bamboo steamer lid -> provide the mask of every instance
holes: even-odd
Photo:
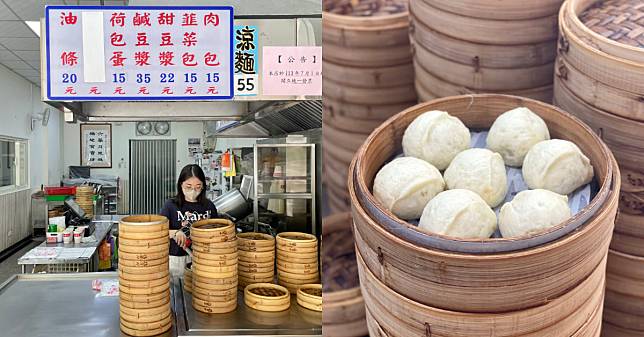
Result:
[[[152,331],[157,329],[161,329],[171,323],[172,316],[168,310],[167,316],[157,322],[145,323],[139,323],[131,322],[126,320],[121,317],[121,325],[133,330],[146,331]]]
[[[159,279],[165,277],[170,274],[167,269],[163,271],[149,274],[137,274],[133,273],[125,272],[119,268],[118,274],[119,272],[119,279],[123,279],[131,281],[146,281]]]
[[[169,275],[162,278],[156,280],[144,281],[131,281],[123,279],[119,279],[119,285],[122,285],[127,287],[136,288],[144,288],[157,287],[162,285],[169,284],[170,280],[170,276]]]
[[[120,306],[129,308],[134,309],[145,309],[156,308],[164,305],[170,302],[170,297],[169,292],[166,297],[159,300],[146,302],[135,302],[122,299],[119,300]]]
[[[274,271],[274,266],[272,265],[268,267],[247,267],[240,265],[238,265],[238,270],[241,275],[242,272],[247,274],[260,273],[269,273],[270,271],[271,275]]]
[[[169,242],[166,243],[148,247],[144,246],[135,246],[121,245],[118,247],[119,253],[122,252],[133,254],[149,254],[160,253],[165,252],[169,254]]]
[[[212,260],[201,258],[197,258],[197,257],[193,255],[193,262],[202,266],[219,267],[233,266],[237,266],[238,260],[237,258],[226,260]]]
[[[125,246],[130,246],[153,247],[160,245],[165,244],[169,242],[169,237],[168,239],[165,235],[163,237],[155,239],[143,240],[132,240],[119,237],[119,244]]]
[[[305,284],[300,287],[297,294],[298,297],[307,302],[321,305],[323,300],[322,295],[322,284]]]
[[[247,286],[244,290],[244,300],[246,305],[254,309],[262,311],[272,311],[270,312],[287,310],[290,306],[290,293],[286,288],[269,283],[255,283]]]
[[[165,264],[167,264],[170,258],[166,256],[166,257],[153,260],[133,260],[127,259],[123,257],[119,257],[119,265],[121,266],[136,267],[147,267]]]
[[[119,293],[119,300],[135,303],[149,303],[157,301],[165,300],[169,298],[170,294],[169,288],[158,293],[140,295],[142,294],[132,294],[125,292]]]
[[[160,328],[148,330],[141,330],[131,329],[123,324],[122,322],[120,325],[121,332],[122,331],[128,335],[135,337],[146,337],[155,336],[163,333],[168,331],[171,328],[172,324],[171,322],[166,325]]]
[[[123,232],[136,233],[144,233],[161,232],[169,230],[169,224],[168,219],[162,216],[156,215],[133,215],[122,218],[119,224],[119,233]]]

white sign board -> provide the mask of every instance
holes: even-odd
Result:
[[[106,101],[119,100],[199,100],[232,99],[234,93],[233,80],[233,8],[224,6],[208,7],[170,7],[148,6],[112,7],[104,6],[47,6],[45,16],[46,22],[47,98],[53,100],[87,101],[92,100]]]

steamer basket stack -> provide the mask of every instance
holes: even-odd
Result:
[[[407,0],[323,0],[323,34],[324,46],[323,53],[324,131],[324,173],[325,192],[333,212],[349,211],[349,200],[346,182],[349,165],[354,153],[374,128],[394,114],[416,103],[417,97],[414,88],[414,75],[408,33],[409,20],[407,9]]]
[[[283,232],[278,234],[276,238],[277,248],[277,261],[278,283],[288,289],[290,293],[296,294],[301,285],[319,283],[320,278],[318,260],[318,245],[317,238],[313,235],[305,233],[293,232]]]
[[[439,99],[410,108],[390,119],[374,133],[360,150],[352,164],[350,178],[353,222],[362,295],[366,306],[366,318],[370,335],[394,337],[451,336],[483,337],[488,336],[600,336],[601,329],[607,256],[619,198],[619,170],[611,153],[594,132],[569,115],[554,107],[537,101],[519,97],[487,94],[458,96]],[[423,232],[399,219],[379,205],[370,191],[374,176],[383,164],[397,153],[404,130],[418,115],[430,110],[448,111],[471,129],[488,129],[500,114],[518,106],[525,106],[540,116],[546,122],[553,138],[565,139],[577,144],[593,165],[598,191],[587,206],[565,226],[575,224],[576,230],[562,232],[555,238],[537,243],[538,233],[515,239],[461,240]]]
[[[410,32],[416,77],[416,88],[420,101],[427,101],[435,98],[474,93],[500,93],[527,97],[550,103],[552,99],[552,77],[556,52],[557,28],[557,12],[563,0],[551,0],[537,1],[527,0],[505,1],[477,0],[410,0],[411,27]]]
[[[210,219],[196,222],[192,225],[190,233],[193,251],[192,274],[192,305],[194,309],[206,313],[225,313],[233,311],[237,308],[238,266],[237,240],[235,226],[231,221],[223,219]]]
[[[275,238],[270,235],[261,233],[243,233],[238,235],[238,251],[239,259],[238,263],[239,283],[239,288],[243,290],[247,285],[258,283],[274,283],[275,257]]]
[[[555,77],[555,104],[582,119],[597,132],[613,152],[622,171],[621,191],[619,209],[608,257],[606,298],[602,337],[644,336],[644,241],[644,144],[644,33],[644,5],[641,0],[568,0],[561,9],[559,17],[560,36]]]
[[[169,330],[172,324],[172,319],[170,303],[169,247],[168,230],[169,226],[167,218],[155,215],[137,215],[123,218],[119,225],[119,280],[120,326],[122,331],[129,335],[136,336],[152,336],[160,334]]]

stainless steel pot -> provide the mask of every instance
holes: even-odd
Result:
[[[229,191],[216,198],[213,202],[217,210],[220,214],[224,213],[236,219],[236,220],[240,220],[252,213],[252,208],[242,194],[239,189],[233,189]]]

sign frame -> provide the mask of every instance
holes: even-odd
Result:
[[[234,27],[235,23],[234,10],[233,6],[76,6],[50,5],[45,7],[45,27],[46,69],[46,78],[45,83],[47,87],[46,92],[47,100],[52,101],[190,101],[233,100],[235,91],[234,80],[234,53],[235,49],[234,36]],[[50,66],[50,37],[49,28],[50,10],[62,10],[60,9],[71,10],[209,10],[230,11],[230,25],[229,29],[230,37],[230,60],[229,69],[230,73],[229,90],[230,95],[192,96],[180,96],[174,97],[160,96],[138,97],[102,96],[101,97],[85,96],[76,96],[72,97],[58,96],[51,96],[51,89]]]

